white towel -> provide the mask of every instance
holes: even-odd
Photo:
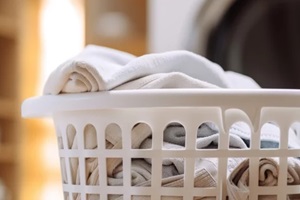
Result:
[[[229,87],[232,88],[238,88],[242,89],[249,88],[253,88],[253,89],[257,88],[257,89],[261,87],[252,79],[252,78],[242,74],[231,71],[226,71],[227,80],[229,81]]]
[[[58,94],[63,92],[68,93],[91,92],[110,90],[116,87],[122,87],[122,84],[144,77],[152,75],[156,76],[149,77],[145,80],[136,82],[132,82],[130,88],[137,89],[149,82],[158,84],[158,86],[152,85],[145,88],[166,87],[172,88],[175,87],[185,88],[196,87],[205,87],[214,85],[222,88],[235,87],[241,88],[245,86],[255,88],[259,86],[249,77],[235,73],[225,73],[223,69],[218,65],[199,55],[186,51],[174,51],[162,53],[144,55],[139,58],[127,53],[109,48],[92,45],[88,45],[81,53],[62,64],[57,69],[53,71],[47,80],[44,89],[44,94]],[[235,79],[239,81],[237,85],[237,81],[228,79]]]
[[[249,198],[249,192],[250,194],[249,185],[249,176],[251,176],[249,173],[249,159],[246,159],[238,165],[232,172],[229,176],[227,182],[227,187],[229,199],[236,200],[245,200]],[[261,158],[259,161],[259,172],[258,176],[259,181],[258,185],[263,186],[274,186],[278,184],[279,162],[278,158]],[[287,185],[300,185],[300,160],[296,158],[287,158]],[[277,198],[272,195],[267,195],[258,199],[271,200],[276,200]],[[293,199],[299,199],[299,194],[296,198],[290,198]]]

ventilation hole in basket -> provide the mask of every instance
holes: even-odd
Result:
[[[64,149],[63,143],[62,136],[58,136],[60,137],[57,137],[58,148],[60,149]]]
[[[67,137],[67,141],[69,150],[70,149],[78,149],[77,139],[76,135],[76,131],[75,127],[71,124],[69,124],[66,129],[67,135],[66,133]]]
[[[64,199],[66,199],[64,200],[69,199],[69,193],[68,192],[64,192]]]
[[[217,199],[217,197],[215,196],[208,196],[204,195],[206,196],[195,196],[194,195],[193,200],[200,200],[209,199],[207,200],[212,199]]]
[[[186,141],[186,131],[183,125],[177,122],[171,122],[173,123],[169,123],[164,130],[163,135],[163,139],[164,143],[162,149],[176,149],[176,150],[180,149],[184,149]]]
[[[86,185],[99,185],[99,173],[98,158],[86,158],[85,161],[86,181]]]
[[[165,196],[161,196],[161,200],[170,199],[178,200],[179,199],[183,199],[183,196],[167,196],[163,195]]]
[[[281,159],[281,163],[279,164],[282,164],[282,162],[287,162],[287,171],[289,174],[287,178],[287,185],[300,185],[300,180],[299,176],[300,172],[299,157],[287,157],[287,159]],[[298,195],[300,198],[300,189]],[[294,173],[295,171],[296,173],[296,174]]]
[[[300,198],[300,190],[299,193],[295,194],[288,194],[287,197],[288,200],[299,200]]]
[[[57,125],[56,127],[57,138],[58,148],[60,149],[64,149],[63,140],[62,138],[62,134],[60,129]]]
[[[274,200],[278,200],[277,195],[273,195],[269,194],[271,195],[258,195],[258,199],[262,199],[262,200],[266,199],[266,200],[270,199]]]
[[[74,200],[81,199],[81,194],[79,193],[72,193],[73,198]]]
[[[106,148],[107,149],[122,149],[122,131],[119,125],[115,124],[116,123],[112,123],[108,125],[105,130]]]
[[[219,165],[219,169],[223,170],[222,172],[218,171],[220,177],[229,177],[227,178],[230,183],[230,184],[228,187],[234,188],[239,187],[238,185],[240,181],[243,182],[243,181],[247,183],[249,182],[249,159],[244,157],[228,157],[227,162],[228,163],[224,163],[219,160],[218,167]],[[246,177],[246,180],[242,178],[242,177]],[[225,174],[226,174],[226,176],[222,176]]]
[[[132,195],[131,198],[131,200],[150,200],[151,198],[151,196],[149,195]]]
[[[187,169],[190,170],[194,170],[194,184],[193,182],[194,187],[198,188],[211,187],[215,187],[217,186],[218,178],[218,158],[212,158],[206,157],[208,158],[199,158],[195,159],[195,164],[194,169]]]
[[[275,149],[279,148],[280,142],[280,129],[278,125],[274,122],[269,122],[262,125],[260,132],[260,148],[263,149]]]
[[[232,124],[229,130],[229,134],[226,134],[225,137],[228,137],[228,144],[229,148],[238,149],[242,149],[249,148],[251,144],[251,139],[252,137],[251,130],[250,126],[246,123],[242,121],[239,121]]]
[[[151,158],[134,158],[136,159],[131,159],[131,186],[135,186],[150,187],[151,185],[152,168],[151,161],[152,161]]]
[[[138,123],[132,128],[131,135],[131,148],[134,149],[151,149],[152,147],[152,132],[151,128],[148,124],[144,123]]]
[[[85,126],[84,131],[84,148],[87,149],[96,149],[97,147],[97,135],[96,130],[94,126],[90,124],[89,124]]]
[[[68,184],[68,180],[67,175],[66,164],[65,159],[66,158],[62,157],[60,159],[61,172],[62,180],[64,184]]]
[[[277,186],[278,184],[278,178],[283,175],[281,174],[279,174],[279,166],[280,168],[279,158],[277,157],[261,157],[259,160],[259,166],[257,166],[256,167],[258,167],[258,185],[264,187],[268,187]],[[283,180],[287,180],[286,177],[285,179],[281,179]],[[255,166],[251,166],[254,167],[255,167]]]
[[[71,178],[72,184],[77,185],[81,184],[80,183],[80,174],[79,163],[79,159],[74,157],[69,159],[70,164],[70,168]]]
[[[100,200],[100,194],[87,194],[86,197],[87,200]]]
[[[164,158],[162,162],[162,179],[161,186],[164,187],[184,187],[184,167],[185,159],[183,158]],[[170,182],[170,178],[174,178],[174,176],[176,180]]]
[[[288,144],[289,148],[294,149],[300,149],[300,122],[295,122],[290,126],[289,133],[289,140]]]
[[[116,157],[106,158],[107,179],[107,185],[112,186],[123,186],[123,167],[122,162],[123,164],[123,159],[121,158]]]
[[[219,129],[217,125],[215,123],[211,122],[206,122],[204,123],[203,123],[198,127],[196,137],[196,148],[199,149],[216,149],[218,148],[219,140]]]
[[[112,199],[112,200],[116,199],[120,199],[121,200],[122,199],[123,200],[123,195],[119,194],[108,194],[107,197],[108,200]]]

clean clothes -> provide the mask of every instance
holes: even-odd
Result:
[[[226,72],[218,65],[203,57],[190,52],[181,50],[162,53],[144,55],[139,58],[127,53],[109,48],[92,45],[88,45],[81,53],[62,64],[57,69],[52,72],[46,82],[44,89],[44,94],[74,93],[85,92],[93,92],[107,90],[111,90],[117,87],[122,87],[123,84],[134,81],[127,85],[129,89],[150,88],[175,88],[173,87],[188,88],[199,87],[200,82],[200,88],[217,86],[223,88],[259,88],[259,86],[249,77],[235,73]],[[155,76],[146,77],[153,74]]]
[[[231,172],[228,178],[227,183],[227,187],[229,199],[235,200],[248,199],[250,191],[249,188],[249,159],[245,159]],[[260,158],[259,163],[258,176],[259,186],[274,186],[278,184],[279,162],[278,158]],[[300,185],[300,160],[296,158],[287,158],[287,185]],[[278,198],[271,195],[265,195],[264,197],[260,197],[259,199],[268,200],[275,200]],[[299,199],[300,195],[290,195],[293,197],[287,197],[287,199]]]

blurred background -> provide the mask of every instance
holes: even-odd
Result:
[[[300,70],[300,58],[299,54],[300,40],[300,0],[294,0],[147,0],[0,0],[0,106],[0,200],[56,200],[63,199],[56,138],[52,121],[48,119],[20,119],[20,107],[23,100],[32,96],[40,95],[46,78],[59,64],[81,51],[86,44],[93,44],[106,46],[128,52],[138,56],[148,53],[159,52],[181,49],[192,51],[220,64],[226,70],[231,70],[251,76],[263,87],[270,88],[300,88],[300,81],[298,77]]]

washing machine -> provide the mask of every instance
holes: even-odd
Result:
[[[229,70],[245,74],[253,78],[264,88],[300,88],[300,0],[206,0],[201,7],[193,20],[187,43],[187,49],[204,56],[213,61],[221,65],[225,70]]]

